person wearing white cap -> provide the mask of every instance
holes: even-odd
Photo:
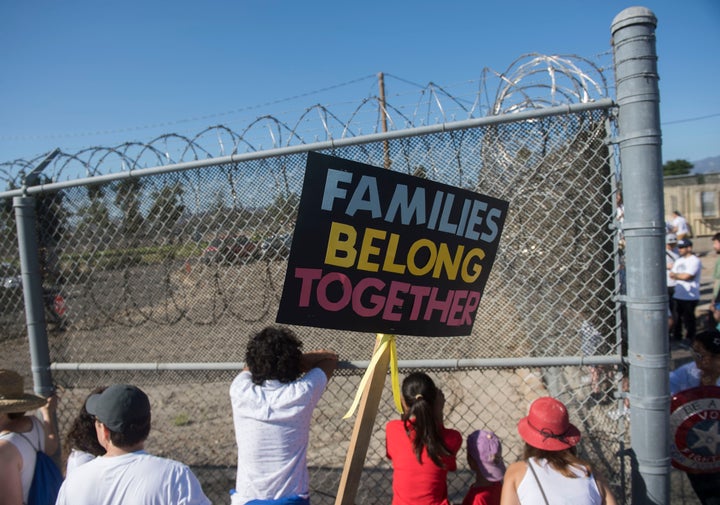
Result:
[[[54,395],[48,399],[25,392],[22,375],[10,370],[0,370],[0,503],[27,503],[35,466],[37,450],[41,450],[50,455],[54,454],[57,449],[57,435],[54,430],[52,420],[56,406],[56,399]],[[39,408],[44,422],[34,416],[25,415],[25,413]]]
[[[693,243],[688,239],[679,239],[678,246],[680,256],[675,262],[670,271],[670,277],[677,281],[673,297],[676,303],[677,317],[673,329],[674,340],[681,341],[683,326],[685,327],[688,343],[693,341],[696,331],[696,321],[695,310],[700,299],[700,287],[702,266],[699,258],[692,251]]]
[[[529,414],[518,422],[518,431],[525,444],[523,460],[510,465],[506,471],[502,490],[501,505],[528,505],[532,504],[563,505],[616,505],[616,500],[605,482],[594,470],[591,464],[577,456],[576,446],[582,437],[577,427],[569,422],[568,411],[563,403],[553,397],[542,397],[537,399],[530,405]]]
[[[672,226],[672,232],[674,232],[679,240],[685,239],[689,237],[690,231],[688,224],[686,220],[680,213],[677,209],[673,213],[673,218],[671,222]]]

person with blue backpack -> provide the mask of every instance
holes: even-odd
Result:
[[[2,369],[0,373],[0,491],[0,504],[29,504],[29,497],[39,453],[54,454],[58,447],[58,437],[52,421],[55,414],[57,399],[54,395],[47,399],[25,392],[22,376],[16,372]],[[26,413],[38,409],[42,419]]]

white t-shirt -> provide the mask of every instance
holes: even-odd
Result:
[[[674,287],[676,284],[676,280],[671,278],[670,274],[672,266],[679,257],[679,254],[675,250],[667,249],[665,250],[666,258],[666,281],[668,287]],[[668,266],[671,269],[667,269]]]
[[[679,235],[686,235],[690,232],[687,223],[687,222],[683,216],[677,216],[672,220],[672,224],[675,230],[675,233]]]
[[[684,280],[676,279],[676,284],[673,298],[680,300],[684,300],[691,301],[700,299],[700,278],[702,266],[699,258],[693,254],[679,257],[674,263],[670,272],[684,274],[691,274],[693,277],[689,280]]]
[[[701,376],[701,372],[693,360],[670,372],[670,391],[671,395],[674,395],[681,391],[700,386]],[[718,378],[715,385],[720,386],[720,378]]]
[[[238,452],[238,468],[235,491],[231,503],[241,505],[253,499],[275,499],[309,493],[309,476],[307,466],[307,450],[312,414],[327,384],[327,377],[321,369],[313,368],[294,382],[282,383],[276,380],[268,380],[261,386],[252,383],[250,371],[243,371],[234,380],[230,388],[230,393]]]
[[[23,493],[23,503],[27,503],[28,499],[29,491],[33,476],[36,462],[36,450],[45,450],[45,430],[40,420],[34,416],[28,416],[32,421],[32,429],[28,432],[21,434],[11,432],[0,435],[1,439],[8,441],[14,445],[20,453],[23,463],[21,474],[21,481]]]
[[[196,477],[186,465],[176,461],[151,455],[142,450],[119,456],[106,456],[98,457],[76,468],[65,480],[60,490],[56,505],[173,505],[177,504],[190,505],[209,505],[210,501],[205,495]]]
[[[555,505],[600,505],[603,501],[593,476],[586,477],[580,469],[571,468],[578,477],[574,478],[565,477],[548,465],[546,460],[542,459],[538,461],[531,457],[526,463],[533,466],[549,503]],[[530,505],[546,503],[530,468],[528,468],[517,489],[517,494],[521,505]]]
[[[76,468],[96,458],[94,455],[84,451],[75,449],[72,449],[68,457],[66,465],[66,477],[73,473]]]

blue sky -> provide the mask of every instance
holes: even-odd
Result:
[[[720,3],[716,0],[577,1],[551,0],[410,2],[366,0],[362,2],[218,1],[62,1],[39,0],[24,2],[1,2],[0,11],[0,162],[33,157],[57,147],[68,153],[92,146],[112,146],[128,141],[147,141],[163,133],[196,133],[218,122],[240,128],[255,116],[278,113],[279,109],[346,100],[358,102],[378,89],[374,79],[363,79],[358,86],[316,91],[386,71],[397,82],[446,85],[479,79],[484,66],[502,72],[524,53],[575,54],[591,59],[610,50],[610,26],[615,16],[628,6],[643,5],[656,13],[663,134],[663,159],[698,160],[720,154],[720,64]],[[291,103],[283,99],[301,95]]]

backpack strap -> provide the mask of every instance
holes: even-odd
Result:
[[[27,441],[35,451],[35,452],[39,452],[39,448],[36,448],[35,446],[29,438],[22,433],[16,432],[14,432],[18,435],[19,435]]]
[[[40,425],[40,420],[33,416],[30,416],[32,423],[32,427],[31,431],[26,433],[32,433],[34,430],[37,434],[38,442],[38,448],[25,434],[18,432],[13,432],[26,440],[36,452],[40,452],[44,450],[42,448],[43,444],[41,438],[45,436],[45,431],[41,424]]]

